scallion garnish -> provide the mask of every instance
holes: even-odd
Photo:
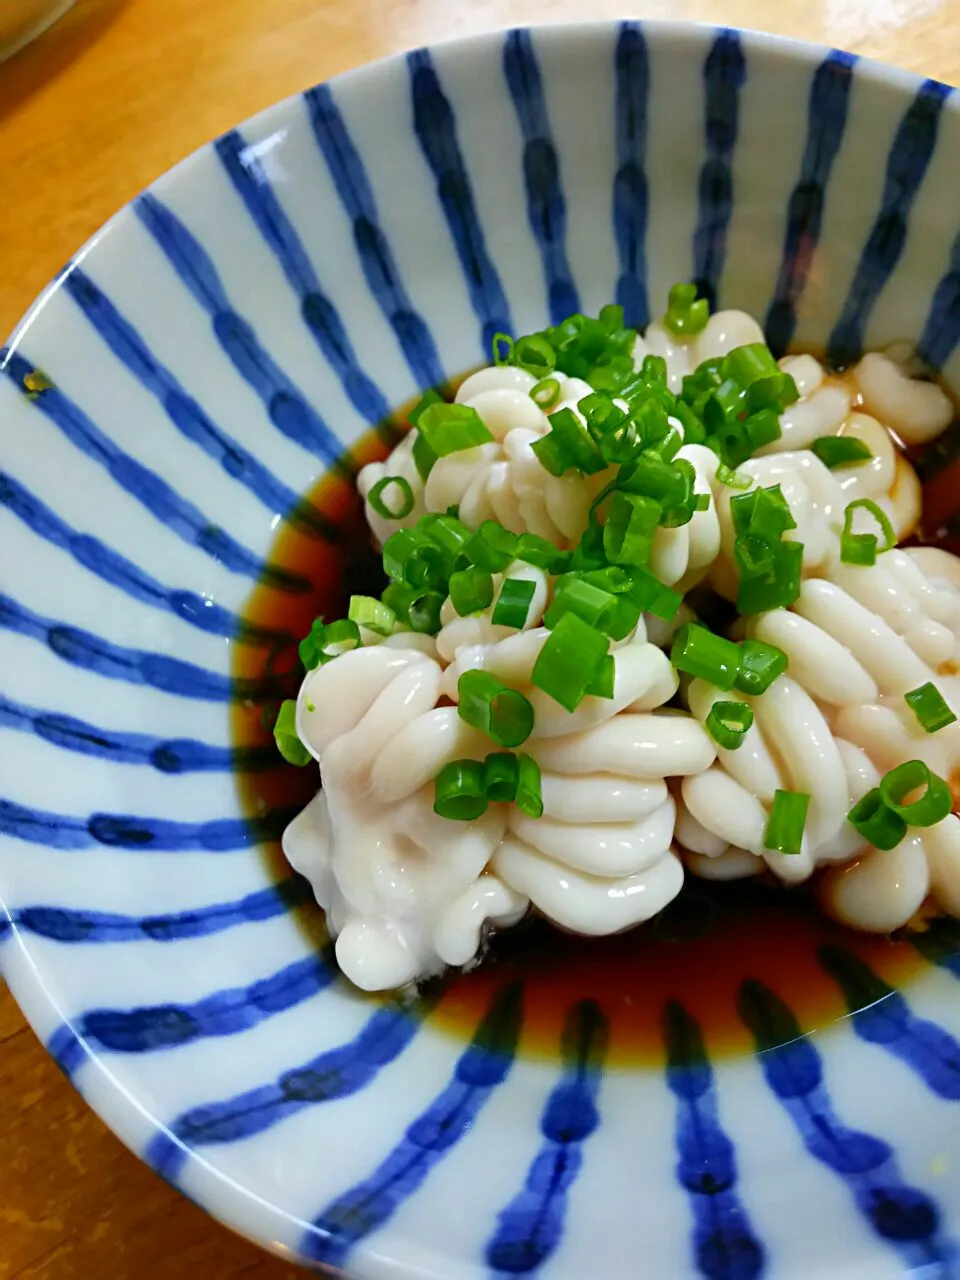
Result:
[[[746,640],[739,645],[740,657],[740,668],[735,681],[735,686],[740,692],[752,696],[758,696],[764,693],[780,675],[788,669],[788,656],[784,651],[773,645],[757,640]]]
[[[374,597],[354,595],[349,600],[348,619],[374,633],[384,636],[392,635],[396,627],[396,616],[390,607]]]
[[[753,710],[748,704],[737,701],[719,700],[713,704],[706,718],[706,728],[720,747],[729,750],[737,750],[742,744],[745,735],[752,725],[754,718]]]
[[[879,786],[866,793],[847,814],[847,821],[875,848],[886,851],[894,848],[902,842],[907,832],[906,822],[884,802]]]
[[[428,406],[421,415],[417,425],[421,437],[438,458],[491,442],[494,438],[472,406],[441,402]]]
[[[522,693],[509,687],[489,673],[481,670],[463,672],[458,682],[459,716],[467,723],[485,733],[500,746],[510,748],[522,744],[529,736],[533,728],[534,714],[532,704]]]
[[[515,803],[524,815],[533,818],[540,818],[543,812],[541,768],[532,757],[524,753],[519,753],[517,758],[518,762],[518,782]]]
[[[385,476],[373,486],[367,496],[367,501],[376,514],[386,519],[399,520],[410,514],[415,504],[415,499],[411,485],[403,476]]]
[[[775,790],[774,800],[764,832],[764,848],[789,855],[800,854],[807,812],[810,801],[810,794],[787,790]]]
[[[408,420],[412,426],[416,427],[425,411],[432,406],[436,405],[440,405],[445,403],[441,395],[435,390],[431,389],[426,392],[417,404],[408,414]]]
[[[591,627],[599,628],[600,620],[616,600],[615,595],[577,576],[571,576],[559,580],[554,599],[544,617],[544,625],[549,629],[554,629],[562,617],[571,612],[575,614]]]
[[[844,526],[841,538],[841,561],[856,565],[869,566],[875,563],[877,555],[895,547],[897,542],[896,534],[891,522],[884,511],[870,499],[862,498],[849,503],[845,509]],[[855,513],[858,508],[868,512],[880,527],[884,538],[884,546],[878,546],[878,539],[874,534],[864,533],[856,534],[851,530]]]
[[[514,552],[514,559],[541,568],[552,574],[562,573],[567,566],[570,558],[569,553],[560,550],[546,539],[531,533],[523,533],[518,538]]]
[[[671,288],[668,298],[668,309],[664,317],[664,325],[678,336],[692,337],[703,331],[709,320],[709,303],[707,299],[697,299],[697,286],[692,283],[678,283]]]
[[[531,679],[533,684],[569,711],[575,711],[590,687],[599,677],[609,649],[608,639],[571,611],[562,616],[547,639],[534,666]]]
[[[511,361],[515,366],[541,378],[545,377],[556,367],[557,359],[555,351],[548,340],[540,335],[528,335],[516,340],[513,347]]]
[[[484,763],[485,788],[488,800],[494,803],[512,803],[516,800],[519,778],[519,764],[516,754],[511,752],[488,753]]]
[[[492,340],[492,355],[494,364],[498,367],[511,364],[515,345],[514,340],[509,334],[502,332],[496,332]]]
[[[556,378],[548,377],[542,379],[530,390],[529,395],[540,408],[547,412],[559,401],[561,391],[560,384]]]
[[[931,681],[906,693],[905,700],[926,732],[932,734],[956,721],[958,717],[951,709],[935,685]]]
[[[586,474],[594,474],[604,469],[607,463],[593,439],[588,429],[571,408],[557,410],[550,418],[551,428],[550,433],[533,443],[532,450],[546,470],[557,477],[570,470],[578,470]]]
[[[599,674],[587,688],[587,695],[609,699],[614,698],[616,674],[616,665],[612,654],[608,654],[601,666]]]
[[[682,595],[661,583],[652,573],[642,569],[631,569],[630,574],[632,583],[629,594],[631,599],[638,605],[642,612],[652,614],[668,622],[673,621],[682,601]]]
[[[316,619],[312,625],[309,633],[299,645],[299,655],[306,670],[313,670],[345,652],[361,646],[361,637],[357,623],[348,619],[342,619],[325,625],[321,619]]]
[[[486,520],[470,537],[462,548],[462,554],[475,566],[493,573],[503,571],[515,560],[518,540],[517,536],[495,521]]]
[[[740,490],[748,490],[753,482],[752,477],[736,472],[721,462],[716,471],[717,482],[728,487]]]
[[[740,651],[738,645],[709,631],[704,625],[689,622],[678,633],[674,640],[670,653],[671,662],[675,669],[705,680],[712,685],[724,691],[733,689],[740,669]]]
[[[615,564],[643,567],[649,562],[653,536],[660,521],[662,509],[658,502],[642,495],[615,490],[603,531],[603,548],[608,560]]]
[[[281,705],[274,728],[274,735],[277,747],[282,757],[289,763],[298,767],[302,767],[310,763],[312,757],[298,736],[296,728],[296,717],[297,705],[295,700],[287,699]]]
[[[815,455],[830,469],[851,465],[861,465],[873,459],[873,455],[865,442],[855,437],[847,436],[823,436],[814,440],[811,447]]]
[[[465,616],[481,612],[489,607],[493,599],[493,580],[491,572],[472,566],[464,570],[453,573],[449,579],[449,594],[451,602],[458,615]]]
[[[523,629],[527,621],[531,602],[536,591],[536,584],[529,579],[507,578],[503,582],[491,619],[494,624]]]
[[[477,761],[464,759],[451,762],[442,768],[435,780],[434,811],[441,817],[458,821],[471,821],[481,816],[488,807],[484,765]]]
[[[889,771],[881,780],[879,790],[885,804],[909,826],[929,827],[937,824],[951,812],[953,802],[949,786],[942,778],[932,772],[925,763],[919,760],[911,760]],[[921,795],[907,803],[907,797],[921,790]]]
[[[437,455],[424,437],[418,430],[412,446],[412,458],[422,481],[426,481],[438,459]]]

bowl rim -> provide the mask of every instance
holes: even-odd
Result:
[[[320,83],[339,90],[363,91],[364,85],[405,60],[410,53],[420,49],[455,57],[468,57],[475,50],[501,43],[508,31],[528,31],[538,43],[560,43],[607,36],[627,25],[639,28],[652,43],[677,42],[695,47],[699,55],[704,34],[726,32],[747,38],[753,48],[774,57],[814,68],[835,46],[728,24],[637,17],[517,24],[411,46],[345,70]],[[46,1050],[43,1026],[70,1023],[43,982],[43,975],[0,898],[0,974],[26,1020]],[[51,297],[60,289],[65,278],[107,239],[140,194],[188,181],[192,169],[216,140],[215,135],[152,180],[98,227],[32,301],[0,348],[1,371]],[[97,1050],[78,1032],[78,1041],[86,1061],[97,1066],[105,1084],[92,1099],[71,1079],[72,1085],[95,1114],[137,1158],[146,1164],[140,1139],[145,1119],[153,1130],[168,1132],[160,1119],[149,1111],[114,1075]],[[268,1203],[207,1161],[202,1152],[184,1146],[190,1165],[201,1172],[204,1184],[229,1184],[232,1194],[214,1210],[204,1203],[199,1206],[212,1218],[268,1252],[291,1262],[290,1252],[263,1232],[245,1228],[243,1206],[255,1203],[277,1222],[302,1222],[278,1203]],[[913,71],[857,54],[858,75],[904,96],[914,94],[921,85],[943,83]],[[301,98],[313,86],[307,84],[231,126],[237,129],[263,125]],[[418,1268],[397,1259],[395,1276],[413,1280],[421,1274]],[[949,84],[943,110],[960,113],[960,94]],[[181,1185],[173,1184],[188,1199],[194,1199]],[[11,965],[11,951],[17,954],[17,963]]]

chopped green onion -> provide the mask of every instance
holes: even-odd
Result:
[[[772,376],[779,377],[780,371],[770,350],[764,343],[753,343],[740,346],[729,351],[723,359],[723,375],[745,389],[759,380]]]
[[[548,434],[535,442],[531,447],[541,464],[551,475],[560,476],[569,470],[578,470],[586,474],[594,474],[604,469],[607,464],[587,428],[572,409],[566,408],[554,412],[550,419],[551,429]]]
[[[866,567],[872,566],[876,563],[877,555],[877,538],[870,534],[856,534],[844,532],[841,537],[840,559],[844,563]]]
[[[649,562],[653,536],[662,515],[661,505],[653,499],[640,495],[616,490],[603,529],[603,547],[607,558],[611,563],[642,567]]]
[[[605,613],[601,621],[601,628],[613,641],[621,641],[633,632],[639,624],[642,611],[639,605],[628,595],[622,594],[616,596],[614,602]]]
[[[703,417],[708,433],[718,434],[726,429],[738,427],[745,415],[746,397],[745,391],[739,383],[728,378],[709,394],[703,406]]]
[[[934,733],[956,721],[957,717],[934,684],[929,682],[906,693],[905,700],[913,711],[924,730],[928,733]]]
[[[689,474],[679,466],[665,460],[654,452],[645,451],[634,462],[622,467],[617,479],[617,488],[625,492],[633,493],[654,499],[666,510],[678,506],[689,498],[692,486]]]
[[[532,757],[521,752],[518,756],[519,773],[516,800],[516,805],[524,815],[533,818],[539,818],[543,815],[542,785],[541,772],[538,764]]]
[[[556,378],[548,377],[538,382],[529,392],[530,397],[544,411],[551,409],[559,400],[561,392],[560,384]]]
[[[706,493],[700,493],[695,495],[694,512],[701,512],[706,511],[710,508],[711,498],[710,494]]]
[[[274,735],[277,747],[284,760],[298,767],[302,767],[310,763],[312,756],[299,738],[296,728],[296,715],[297,705],[295,700],[287,699],[281,705],[274,728]]]
[[[441,395],[435,390],[432,389],[427,391],[418,403],[408,414],[408,420],[412,426],[416,427],[425,411],[433,405],[441,404],[445,403]]]
[[[461,553],[471,534],[469,529],[454,516],[450,515],[427,514],[418,522],[417,531],[427,537],[440,548],[451,565]]]
[[[736,472],[721,462],[717,469],[716,476],[717,482],[728,487],[740,490],[748,490],[753,482],[752,477]]]
[[[764,848],[790,855],[800,853],[810,796],[805,793],[786,790],[776,790],[773,803],[764,833]]]
[[[352,596],[349,603],[348,618],[359,626],[380,635],[387,636],[393,634],[396,626],[396,616],[391,608],[381,601],[369,596]]]
[[[847,814],[847,821],[871,844],[877,849],[888,851],[900,844],[907,834],[907,826],[904,820],[886,804],[879,786],[866,793]]]
[[[623,329],[624,321],[624,310],[622,305],[610,303],[603,306],[598,313],[598,320],[602,327],[609,332],[613,333]]]
[[[533,684],[569,711],[574,712],[591,685],[600,675],[609,647],[608,639],[572,612],[561,618],[547,639],[534,666],[531,679]]]
[[[608,654],[601,667],[598,675],[587,688],[587,695],[610,699],[614,698],[616,670],[616,665],[612,654]]]
[[[730,499],[731,515],[736,533],[747,533],[771,543],[777,543],[784,533],[797,527],[796,522],[782,493],[781,486],[777,484],[766,488],[758,488]]]
[[[746,640],[740,644],[740,669],[735,682],[735,687],[741,692],[751,696],[762,695],[788,667],[788,656],[784,651],[771,644],[756,640]]]
[[[441,817],[458,821],[473,821],[484,813],[488,806],[484,765],[477,761],[464,759],[451,762],[442,768],[435,780],[434,811]]]
[[[554,599],[544,616],[544,625],[549,629],[554,629],[562,617],[572,612],[592,627],[597,627],[606,611],[615,603],[616,596],[578,577],[568,577],[560,580]]]
[[[665,326],[679,336],[692,337],[703,331],[709,320],[709,303],[707,299],[697,299],[697,285],[690,283],[678,283],[671,288],[668,299],[668,309],[664,318]]]
[[[500,367],[511,364],[515,344],[513,339],[509,334],[502,332],[496,332],[492,340],[492,355],[495,366]]]
[[[738,612],[743,615],[765,612],[792,604],[799,597],[802,580],[803,554],[803,544],[791,541],[783,541],[775,547],[773,555],[773,568],[768,572],[760,572],[754,576],[744,571],[741,555],[743,548],[735,544],[735,556],[742,567],[737,602]]]
[[[683,399],[678,399],[672,413],[681,423],[683,427],[685,444],[691,444],[702,443],[706,437],[705,427],[692,408]]]
[[[766,445],[781,438],[782,432],[778,416],[772,409],[760,409],[748,416],[745,422],[744,427],[751,448],[754,453]]]
[[[753,724],[754,716],[752,708],[744,702],[720,700],[714,703],[706,719],[706,728],[720,747],[729,750],[737,750],[742,744],[745,735]]]
[[[514,553],[515,559],[555,574],[561,572],[569,560],[569,553],[560,550],[546,539],[531,533],[524,533],[519,536]]]
[[[518,540],[517,536],[495,521],[489,520],[483,522],[463,547],[463,555],[473,564],[490,572],[503,572],[515,558]]]
[[[388,476],[383,478],[372,487],[367,496],[367,501],[376,514],[386,519],[399,520],[410,514],[415,504],[415,498],[411,485],[403,476]]]
[[[650,613],[668,622],[674,619],[682,601],[682,595],[665,586],[654,575],[643,569],[632,569],[631,576],[633,584],[630,590],[630,597],[644,613]]]
[[[428,406],[419,419],[418,428],[420,435],[438,458],[491,442],[494,438],[477,413],[470,405],[441,403]]]
[[[880,553],[890,550],[897,545],[897,536],[892,524],[886,514],[879,505],[870,499],[862,498],[849,503],[845,510],[843,534],[841,540],[841,559],[845,559],[844,550],[853,555],[862,557],[848,562],[857,563],[870,563],[864,557],[868,554],[865,549],[867,544],[862,539],[871,538],[874,548]],[[852,527],[855,511],[861,508],[871,515],[880,528],[884,538],[884,546],[877,546],[878,540],[873,534],[853,534]]]
[[[519,780],[519,764],[516,754],[511,751],[487,754],[484,764],[485,789],[488,800],[495,803],[511,803],[516,799]]]
[[[441,611],[444,600],[443,592],[429,590],[416,595],[409,607],[407,615],[408,624],[412,631],[423,634],[435,634],[440,630],[441,622]]]
[[[346,618],[325,625],[318,618],[312,625],[309,633],[299,644],[299,655],[306,670],[313,670],[343,653],[361,646],[361,637],[357,623]]]
[[[523,694],[509,687],[490,674],[479,669],[463,672],[458,682],[459,716],[467,723],[485,733],[501,747],[517,747],[528,738],[533,728],[534,714],[532,704]]]
[[[501,625],[521,629],[526,625],[530,607],[536,588],[535,582],[528,579],[506,578],[503,582],[491,619],[494,625]]]
[[[719,689],[728,690],[734,687],[740,668],[740,651],[738,645],[712,633],[708,628],[696,623],[688,623],[678,632],[671,649],[670,660],[675,669],[703,679]]]
[[[542,376],[548,375],[556,366],[557,358],[556,353],[546,338],[539,335],[532,335],[519,338],[514,344],[511,359],[515,366],[535,375]]]
[[[811,447],[815,455],[830,469],[848,465],[861,465],[872,460],[874,455],[864,441],[852,436],[823,436],[814,440]]]
[[[493,579],[490,572],[472,566],[466,569],[452,574],[449,579],[449,594],[451,602],[458,615],[465,616],[481,612],[489,607],[493,599]]]
[[[911,826],[929,827],[938,823],[951,812],[953,802],[949,786],[942,778],[931,772],[925,763],[919,760],[911,760],[889,771],[881,780],[879,789],[885,805]],[[924,793],[910,803],[906,803],[906,797],[922,787]]]
[[[412,458],[422,481],[426,481],[439,458],[422,434],[417,431],[412,448]]]

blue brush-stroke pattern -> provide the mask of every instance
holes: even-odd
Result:
[[[383,1008],[374,1013],[355,1038],[289,1070],[270,1083],[245,1092],[227,1100],[204,1104],[182,1114],[152,1139],[145,1154],[146,1161],[168,1181],[175,1181],[193,1148],[244,1141],[279,1124],[307,1108],[347,1097],[369,1087],[383,1068],[397,1059],[412,1041],[421,1023],[407,1010],[398,1006]]]
[[[17,908],[1,924],[65,945],[113,944],[148,941],[166,943],[211,936],[245,924],[267,921],[312,901],[312,889],[302,877],[294,876],[280,883],[237,900],[207,905],[177,912],[143,917],[91,910],[72,909],[38,904]]]
[[[757,1237],[736,1190],[738,1178],[736,1150],[721,1124],[715,1079],[698,1024],[678,1002],[669,1002],[664,1014],[663,1029],[667,1060],[667,1084],[677,1100],[676,1130],[677,1178],[689,1196],[694,1221],[692,1247],[693,1260],[700,1274],[710,1280],[755,1280],[766,1271],[766,1250]]]
[[[403,1138],[369,1177],[346,1191],[320,1213],[305,1236],[302,1247],[306,1257],[330,1267],[342,1267],[355,1245],[385,1224],[474,1125],[478,1115],[496,1088],[506,1080],[514,1060],[522,1022],[522,989],[516,983],[498,993],[467,1049],[457,1062],[449,1085],[406,1130]]]
[[[390,407],[381,390],[361,366],[337,308],[330,297],[324,293],[310,258],[292,223],[287,216],[255,152],[235,129],[222,136],[213,146],[228,176],[263,239],[275,256],[291,288],[299,298],[301,315],[307,328],[338,377],[348,398],[368,424],[378,428],[390,416]]]
[[[790,197],[780,270],[766,318],[765,330],[768,343],[778,357],[787,350],[797,327],[797,306],[805,288],[813,256],[820,239],[828,185],[846,130],[856,56],[833,50],[816,70],[812,80],[809,99],[807,133],[799,177]]]
[[[583,1145],[599,1126],[601,1119],[597,1103],[609,1039],[609,1023],[594,1001],[582,1001],[569,1011],[561,1045],[563,1074],[549,1095],[540,1123],[544,1141],[528,1171],[522,1191],[499,1213],[496,1231],[485,1249],[486,1262],[495,1276],[533,1275],[546,1263],[562,1243],[569,1192],[584,1162]]]
[[[147,511],[189,545],[197,548],[232,572],[258,580],[285,591],[304,592],[310,589],[310,581],[263,561],[206,518],[201,511],[185,500],[160,476],[124,452],[98,428],[85,413],[54,385],[38,393],[28,391],[23,381],[35,373],[34,366],[16,351],[0,347],[0,369],[25,397],[59,429],[76,448],[105,469],[112,479]]]
[[[648,293],[646,239],[649,210],[649,187],[645,170],[650,86],[650,69],[648,48],[640,23],[623,22],[620,27],[614,58],[615,90],[615,119],[617,166],[614,182],[612,218],[620,269],[616,289],[616,301],[624,310],[624,323],[630,327],[645,327],[650,321]]]
[[[766,1082],[793,1122],[808,1153],[842,1179],[862,1216],[879,1238],[898,1252],[905,1266],[922,1274],[951,1275],[957,1256],[956,1245],[943,1234],[941,1209],[931,1195],[904,1182],[892,1146],[875,1136],[846,1127],[835,1113],[824,1079],[821,1057],[810,1038],[804,1036],[792,1012],[774,992],[755,980],[744,983],[738,1002],[740,1016],[753,1035]]]
[[[74,267],[62,276],[62,286],[113,353],[147,392],[155,398],[178,431],[217,463],[228,476],[243,485],[274,514],[279,514],[308,533],[328,538],[335,529],[326,517],[303,502],[298,494],[280,481],[252,454],[219,428],[201,406],[154,355],[140,334],[96,284],[78,267]]]
[[[481,323],[481,351],[489,359],[494,336],[499,332],[514,333],[509,308],[499,275],[487,249],[483,227],[477,211],[470,179],[458,141],[455,114],[443,91],[430,52],[422,48],[407,55],[412,97],[414,131],[437,184],[437,194],[455,246],[474,310]]]
[[[67,715],[19,704],[0,695],[0,727],[33,734],[58,748],[97,758],[111,764],[145,765],[169,776],[200,772],[222,772],[251,773],[284,767],[274,744],[254,747],[215,746],[191,739],[173,739],[106,729]]]
[[[909,216],[935,151],[943,106],[951,91],[946,85],[927,79],[920,88],[898,127],[888,159],[880,209],[863,250],[840,316],[828,342],[828,356],[832,364],[842,367],[858,359],[863,351],[865,330],[881,292],[894,271],[906,244]]]
[[[171,210],[152,193],[148,192],[137,198],[132,207],[196,302],[211,316],[213,335],[233,366],[261,400],[272,424],[285,436],[326,463],[341,468],[348,467],[349,455],[343,455],[343,444],[297,386],[264,349],[253,325],[232,307],[211,259],[201,244]]]
[[[68,553],[76,563],[138,601],[167,611],[201,631],[237,640],[273,643],[292,640],[291,635],[250,624],[240,616],[189,590],[165,587],[137,565],[93,536],[79,533],[8,473],[0,472],[0,506],[9,511],[34,533],[52,545]]]
[[[938,1096],[953,1101],[960,1099],[960,1045],[954,1037],[934,1023],[916,1016],[901,993],[882,980],[854,953],[842,947],[824,946],[818,953],[821,964],[840,987],[850,1010],[855,1031],[862,1039],[885,1049],[903,1062]]]
[[[929,962],[936,965],[960,980],[960,922],[949,918],[929,920],[927,928],[920,932],[910,932],[908,940]]]
[[[135,852],[195,852],[226,853],[246,849],[278,838],[298,810],[282,808],[251,819],[220,819],[191,823],[133,815],[97,813],[81,818],[34,809],[6,799],[0,799],[0,834],[61,851],[78,851],[100,845]]]
[[[321,85],[306,92],[304,99],[313,131],[328,168],[339,198],[352,223],[355,248],[371,294],[389,323],[419,387],[435,387],[445,381],[434,339],[424,318],[414,309],[388,242],[379,222],[379,215],[362,158],[354,145],[329,86]]]
[[[717,35],[704,63],[705,116],[704,121],[706,156],[700,172],[698,188],[699,213],[693,242],[694,274],[700,295],[708,299],[711,309],[716,308],[719,286],[725,263],[729,227],[734,205],[733,158],[739,131],[740,92],[746,80],[747,68],[740,35],[733,30],[721,30]]]
[[[917,347],[918,355],[936,372],[941,371],[960,341],[960,234],[953,242],[947,271],[938,284],[932,302],[930,311]]]
[[[338,971],[327,955],[316,954],[287,966],[278,972],[247,987],[218,991],[192,1004],[170,1004],[131,1009],[100,1009],[87,1011],[54,1031],[46,1047],[62,1071],[70,1077],[90,1056],[91,1048],[119,1054],[142,1054],[177,1048],[205,1039],[234,1036],[254,1028],[262,1022],[315,997],[336,979]]]
[[[508,32],[504,45],[504,72],[524,140],[523,169],[530,226],[541,256],[548,294],[551,321],[556,324],[581,309],[579,296],[567,258],[566,245],[566,203],[562,185],[559,161],[550,126],[541,76],[530,31],[522,28]]]
[[[216,702],[228,702],[250,698],[259,702],[275,696],[281,691],[276,678],[257,680],[238,680],[165,655],[119,646],[86,630],[42,617],[9,597],[0,594],[0,627],[45,644],[58,658],[74,666],[91,671],[104,678],[119,680],[187,698]]]

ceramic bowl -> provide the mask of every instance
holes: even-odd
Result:
[[[171,1183],[228,1225],[286,1256],[369,1280],[466,1280],[511,1275],[794,1280],[956,1276],[960,1220],[960,1009],[955,927],[938,923],[914,940],[867,941],[813,922],[795,896],[726,908],[700,890],[656,928],[604,944],[519,942],[477,974],[408,1002],[361,998],[338,977],[303,885],[282,868],[275,841],[305,785],[274,757],[265,725],[294,676],[292,632],[362,571],[349,558],[350,464],[385,451],[398,405],[484,360],[496,330],[524,331],[616,299],[642,324],[678,279],[693,278],[716,301],[759,314],[775,347],[817,347],[842,364],[865,348],[909,338],[950,383],[960,373],[960,260],[957,249],[960,112],[948,88],[837,53],[728,30],[631,23],[506,32],[414,52],[343,77],[273,108],[189,158],[118,215],[76,256],[24,320],[0,358],[0,876],[2,968],[14,994],[63,1071],[117,1134]]]

